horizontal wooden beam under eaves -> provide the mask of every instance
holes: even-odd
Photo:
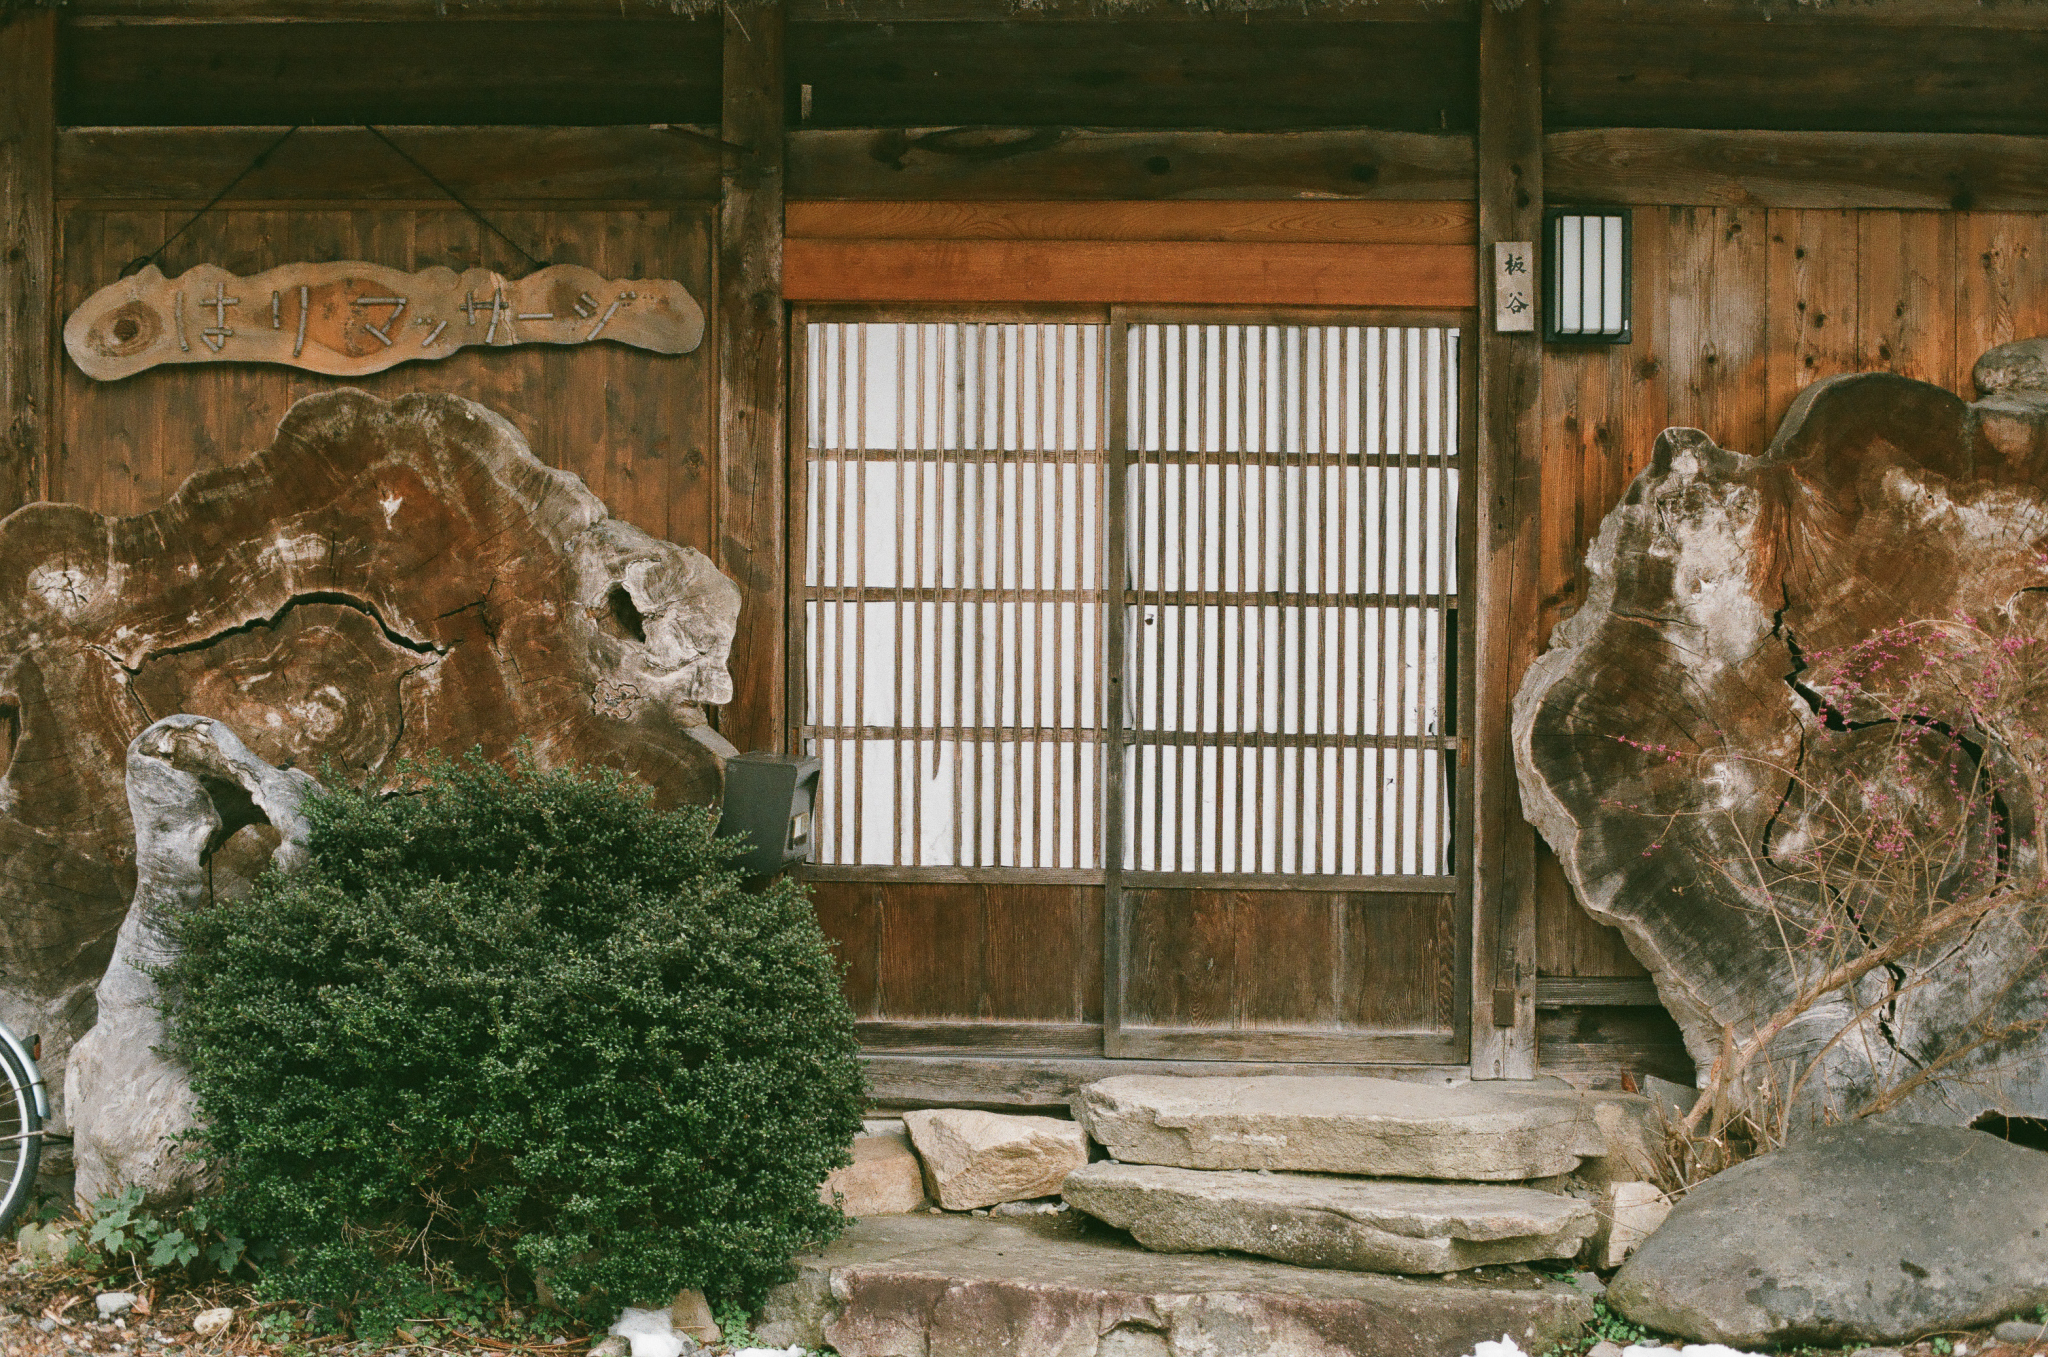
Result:
[[[980,211],[988,233],[1040,239],[1360,239],[1344,223],[1391,211],[1415,222],[1420,242],[1459,233],[1472,194],[1472,142],[1468,136],[1350,130],[1301,133],[1093,132],[1059,128],[797,130],[787,138],[789,190],[798,212],[819,212],[819,203],[864,204],[860,222],[835,209],[830,235],[971,237],[981,230],[961,223]],[[1545,139],[1546,190],[1551,201],[1766,208],[2048,211],[2048,137],[1926,133],[1769,132],[1656,128],[1599,128],[1550,133]],[[718,143],[715,127],[390,127],[382,130],[467,201],[488,204],[619,204],[716,200],[721,161],[739,153]],[[79,127],[56,134],[55,198],[69,203],[202,206],[286,130],[274,127]],[[358,127],[303,128],[241,182],[224,208],[353,201],[459,209],[417,170]],[[1145,223],[1142,238],[1077,225],[1089,204],[1129,217],[1140,201],[1182,205]],[[1282,200],[1340,205],[1351,217],[1320,212],[1312,226],[1271,206]],[[917,204],[921,225],[906,224],[904,203]],[[944,223],[932,217],[939,203],[954,203]],[[1023,222],[1017,211],[1036,203],[1039,216]],[[998,222],[984,209],[1008,203]]]
[[[1121,17],[1208,23],[1317,21],[1474,23],[1481,0],[788,0],[786,11],[790,23],[862,23],[919,21],[1048,22]],[[69,0],[64,9],[74,21],[209,20],[297,18],[396,21],[528,18],[622,18],[655,22],[717,15],[720,0]],[[2048,0],[1545,0],[1552,22],[1615,22],[1668,17],[1711,23],[1849,25],[1938,25],[2013,29],[2039,27],[2048,16]]]

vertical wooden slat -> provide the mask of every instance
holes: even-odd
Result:
[[[1170,492],[1164,455],[1170,441],[1171,379],[1167,357],[1170,328],[1162,325],[1144,326],[1145,363],[1139,370],[1135,407],[1141,418],[1136,434],[1139,469],[1136,549],[1138,559],[1133,581],[1141,590],[1148,585],[1164,590],[1168,571],[1161,548],[1154,545],[1155,533],[1160,544],[1165,540]],[[1140,627],[1149,621],[1152,629],[1142,632],[1153,662],[1151,682],[1141,680],[1134,717],[1139,733],[1133,755],[1139,766],[1139,782],[1152,811],[1151,854],[1140,851],[1136,864],[1156,870],[1164,870],[1163,818],[1166,747],[1154,740],[1148,747],[1143,741],[1145,732],[1166,729],[1166,608],[1158,604],[1151,618],[1140,617]],[[1149,471],[1144,462],[1148,452],[1152,455]],[[1150,446],[1157,429],[1158,448]]]
[[[900,863],[909,859],[903,837],[913,822],[907,812],[912,796],[905,765],[913,758],[908,732],[918,724],[906,709],[913,690],[907,666],[909,658],[907,630],[916,607],[911,589],[908,531],[914,519],[910,499],[911,469],[915,465],[909,447],[908,426],[911,395],[908,326],[899,322],[890,327],[894,355],[895,421],[889,444],[895,454],[891,474],[892,514],[891,529],[892,584],[900,593],[888,612],[892,620],[894,667],[890,695],[893,736],[890,743],[891,797],[890,863]]]
[[[1970,212],[1959,216],[1957,223],[1956,346],[1953,389],[1968,399],[1976,395],[1971,379],[1974,363],[1991,347],[2048,332],[2048,277],[2044,277],[2044,262],[2048,262],[2048,214]]]
[[[741,587],[742,613],[730,656],[736,697],[720,714],[721,731],[739,748],[786,748],[786,716],[782,694],[784,617],[786,328],[781,290],[784,115],[783,11],[780,2],[727,6],[724,13],[721,140],[748,150],[727,154],[722,168],[717,303],[714,309],[718,356],[720,455],[723,483],[719,509],[719,564]]]
[[[1293,697],[1293,733],[1298,736],[1308,733],[1308,646],[1307,610],[1303,598],[1307,590],[1308,495],[1309,465],[1306,457],[1310,427],[1308,340],[1305,327],[1283,329],[1286,401],[1283,418],[1290,412],[1294,418],[1283,443],[1288,469],[1293,472],[1293,495],[1285,527],[1292,558],[1291,590],[1297,602],[1282,613],[1292,620],[1294,636]],[[1307,777],[1311,751],[1298,739],[1291,748],[1293,772],[1293,853],[1286,866],[1293,872],[1306,872]]]
[[[1250,324],[1240,324],[1226,332],[1235,335],[1237,384],[1232,396],[1237,432],[1235,477],[1236,493],[1236,528],[1235,585],[1241,601],[1235,612],[1236,669],[1236,746],[1230,780],[1232,800],[1232,851],[1228,865],[1219,860],[1220,870],[1247,872],[1245,844],[1249,813],[1247,757],[1255,746],[1248,664],[1248,631],[1256,614],[1249,602],[1259,588],[1259,576],[1247,553],[1256,458],[1249,397],[1252,382],[1250,368],[1253,355]]]
[[[832,413],[828,422],[830,433],[826,464],[832,528],[824,582],[835,588],[847,586],[847,481],[849,325],[837,322],[829,329]],[[848,724],[846,705],[848,649],[847,606],[841,594],[823,608],[830,620],[830,675],[825,695],[830,724],[843,732]],[[857,831],[857,821],[846,814],[857,783],[847,778],[848,743],[843,734],[827,742],[832,755],[825,763],[827,774],[838,783],[839,793],[833,798],[836,824],[833,829],[836,861],[846,862],[858,860],[848,851],[848,841]]]
[[[1080,515],[1085,413],[1079,402],[1079,374],[1084,331],[1072,326],[1071,336],[1076,352],[1068,354],[1069,327],[1062,325],[1056,328],[1055,346],[1058,362],[1052,396],[1058,414],[1055,439],[1056,456],[1051,460],[1051,521],[1056,535],[1050,582],[1056,590],[1072,589],[1077,600],[1083,585],[1078,558],[1087,548]],[[1049,722],[1055,737],[1066,724],[1067,692],[1075,694],[1072,721],[1076,739],[1054,743],[1051,755],[1053,792],[1050,806],[1053,831],[1051,866],[1083,866],[1080,832],[1082,798],[1079,787],[1081,756],[1080,729],[1084,722],[1079,656],[1084,610],[1077,601],[1072,607],[1076,635],[1072,655],[1066,654],[1067,604],[1053,602],[1048,671],[1055,685]],[[1074,417],[1072,461],[1076,483],[1075,508],[1072,523],[1073,560],[1068,553],[1069,516],[1066,508],[1069,455],[1066,415],[1072,400]],[[1062,841],[1070,845],[1067,855],[1061,852]],[[1069,663],[1075,666],[1069,687]]]
[[[953,645],[951,654],[953,677],[941,725],[960,730],[967,725],[964,691],[967,682],[966,653],[967,578],[966,487],[969,461],[968,434],[970,419],[967,389],[969,323],[963,320],[952,325],[951,370],[953,389],[953,411],[951,513],[945,517],[952,531],[953,548],[950,561]],[[951,855],[954,864],[966,865],[972,862],[966,851],[965,746],[957,735],[941,741],[941,748],[951,752],[953,781]],[[940,533],[941,550],[947,534],[943,528]]]
[[[1015,624],[1019,651],[1018,721],[1020,729],[1018,763],[1020,837],[1029,850],[1019,854],[1018,866],[1045,867],[1043,848],[1044,808],[1048,793],[1043,777],[1045,665],[1048,529],[1045,512],[1045,472],[1053,462],[1046,431],[1050,407],[1049,338],[1051,324],[1019,328],[1020,390],[1028,392],[1028,410],[1032,417],[1032,437],[1027,445],[1020,420],[1017,478],[1018,522],[1018,590],[1040,590],[1033,599],[1017,603]],[[1027,388],[1023,380],[1023,369],[1028,359],[1033,377]]]
[[[1400,461],[1390,472],[1393,481],[1394,569],[1390,590],[1400,601],[1394,612],[1393,674],[1390,683],[1395,743],[1392,752],[1394,762],[1393,801],[1394,829],[1393,872],[1408,873],[1410,832],[1413,813],[1409,793],[1410,750],[1402,743],[1411,732],[1411,609],[1406,601],[1413,591],[1410,570],[1410,445],[1420,451],[1427,432],[1416,388],[1426,361],[1426,341],[1419,330],[1407,330],[1403,353],[1404,364],[1400,386],[1404,419]]]
[[[1023,439],[1023,327],[1016,327],[1014,342],[1010,325],[997,328],[997,356],[994,388],[999,416],[991,465],[995,473],[996,593],[991,605],[997,668],[992,686],[996,703],[994,725],[1015,730],[1022,727],[1022,675],[1020,647],[1006,644],[1004,592],[1016,600],[1011,568],[1021,572],[1021,554],[1012,544],[1013,535],[1022,529],[1021,486],[1012,491],[1009,478],[1012,471],[1022,472],[1019,455]],[[1010,863],[1021,866],[1022,790],[1012,781],[1013,796],[1003,796],[1004,745],[1010,745],[1010,768],[1013,776],[1020,770],[1022,745],[1019,741],[996,741],[996,862],[1001,862],[1001,827],[1005,814],[1010,822]],[[1017,367],[1015,400],[1012,396],[1009,363],[1014,355]],[[1018,441],[1013,449],[1010,439],[1010,424],[1015,419]],[[1021,612],[1020,602],[1011,612]]]
[[[820,646],[813,632],[816,606],[810,596],[812,550],[815,536],[810,527],[818,462],[812,443],[816,424],[815,375],[818,326],[810,323],[803,307],[795,308],[789,393],[791,409],[801,411],[799,424],[791,432],[791,457],[788,555],[794,599],[787,616],[785,707],[793,730],[819,721],[812,699],[816,691],[815,665]],[[828,807],[821,803],[813,809],[813,841],[824,853],[823,817]],[[811,753],[811,743],[792,733],[790,748],[795,753]],[[824,800],[829,800],[832,789],[822,789]]]
[[[54,199],[56,14],[54,9],[18,10],[0,18],[0,242],[0,380],[0,515],[46,495],[57,425],[55,365],[58,353],[56,216]]]
[[[1338,730],[1362,733],[1362,722],[1354,727],[1352,705],[1345,700],[1344,684],[1359,671],[1353,659],[1353,636],[1346,596],[1355,597],[1363,592],[1361,580],[1351,569],[1351,455],[1350,432],[1353,414],[1352,335],[1364,333],[1349,326],[1340,331],[1336,468],[1338,487],[1336,592],[1341,596],[1336,605],[1338,652],[1336,705]],[[1343,829],[1348,791],[1352,783],[1352,761],[1362,759],[1362,746],[1354,742],[1354,748],[1337,753],[1337,794],[1328,823],[1334,824],[1336,871],[1347,871]],[[1342,942],[1344,929],[1335,928],[1333,936]],[[1354,864],[1347,868],[1355,873],[1363,869]]]
[[[1100,424],[1103,476],[1103,663],[1105,696],[1101,710],[1102,743],[1098,755],[1102,794],[1099,801],[1104,889],[1103,1014],[1106,1055],[1119,1054],[1127,967],[1126,909],[1121,882],[1125,860],[1125,803],[1124,724],[1126,675],[1140,672],[1128,662],[1126,646],[1127,526],[1130,522],[1126,465],[1130,440],[1129,399],[1130,327],[1120,312],[1112,310],[1101,348],[1104,421]]]
[[[1858,338],[1856,366],[1863,370],[1890,371],[1948,387],[1954,382],[1956,339],[1956,216],[1947,213],[1868,210],[1858,213]]]
[[[1435,685],[1438,698],[1438,734],[1446,743],[1454,737],[1448,708],[1456,701],[1451,685],[1457,677],[1449,661],[1453,653],[1455,618],[1453,606],[1464,583],[1455,579],[1458,544],[1458,502],[1452,491],[1452,457],[1455,450],[1460,403],[1461,368],[1457,333],[1447,330],[1442,338],[1443,360],[1440,387],[1440,437],[1437,450],[1437,609],[1439,672]],[[1448,861],[1457,800],[1451,778],[1456,759],[1440,752],[1437,761],[1438,792],[1436,801],[1439,829],[1432,849],[1440,871],[1470,877],[1468,866]]]
[[[1540,484],[1540,396],[1542,353],[1539,335],[1482,332],[1479,345],[1477,530],[1478,688],[1472,726],[1477,817],[1471,989],[1482,1018],[1471,1025],[1472,1071],[1477,1078],[1530,1078],[1536,1069],[1534,1022],[1534,834],[1521,815],[1507,727],[1511,695],[1536,646],[1533,566]],[[1507,240],[1539,241],[1543,198],[1541,36],[1543,6],[1527,3],[1510,10],[1480,6],[1478,125],[1475,141],[1480,257],[1489,261],[1493,242]],[[1492,1022],[1496,986],[1513,1003],[1504,1026]],[[1489,314],[1489,269],[1481,267],[1481,317]]]
[[[914,469],[912,510],[909,529],[913,561],[908,583],[921,592],[910,606],[912,629],[907,722],[913,730],[936,726],[936,663],[927,676],[926,635],[929,618],[935,643],[938,604],[922,602],[928,574],[926,495],[936,486],[936,454],[927,460],[925,418],[927,384],[931,379],[926,366],[927,326],[913,322],[902,327],[911,355],[905,366],[911,408],[909,414],[909,466]],[[924,741],[914,736],[911,743],[909,833],[912,846],[905,860],[917,866],[924,863]]]
[[[1392,516],[1393,478],[1399,465],[1401,418],[1399,401],[1403,330],[1391,325],[1382,329],[1379,408],[1380,459],[1373,471],[1379,508],[1375,587],[1379,598],[1375,609],[1374,728],[1381,741],[1374,752],[1374,870],[1386,874],[1398,869],[1389,852],[1389,817],[1394,811],[1387,768],[1391,753],[1385,739],[1391,732],[1388,677],[1393,636],[1392,614],[1386,600],[1392,592],[1393,539],[1397,529]]]
[[[1211,381],[1207,325],[1195,325],[1188,328],[1189,345],[1187,397],[1194,405],[1188,423],[1188,445],[1184,452],[1183,477],[1192,477],[1193,520],[1184,536],[1182,569],[1187,605],[1183,610],[1184,630],[1192,630],[1193,674],[1183,676],[1183,687],[1192,686],[1192,708],[1182,725],[1194,735],[1194,743],[1188,747],[1192,788],[1182,796],[1181,833],[1186,842],[1186,870],[1204,871],[1203,803],[1208,782],[1205,746],[1201,743],[1206,725],[1208,682],[1206,609],[1204,603],[1208,565],[1208,487],[1207,483],[1208,387]]]
[[[1286,490],[1286,462],[1281,452],[1286,448],[1286,402],[1273,399],[1280,382],[1280,355],[1276,350],[1277,326],[1260,324],[1260,379],[1257,383],[1257,422],[1260,432],[1260,589],[1273,595],[1282,592],[1286,552],[1279,534],[1287,527],[1282,504]],[[1283,607],[1260,605],[1260,641],[1252,673],[1257,673],[1257,721],[1261,739],[1252,744],[1256,770],[1252,785],[1258,802],[1256,872],[1280,871],[1280,852],[1282,751],[1277,736],[1282,726],[1278,701],[1268,707],[1268,693],[1281,683],[1276,656],[1286,641]],[[1268,840],[1272,846],[1272,867],[1268,865]],[[1268,819],[1272,819],[1272,833],[1268,834]]]
[[[1767,217],[1767,276],[1764,320],[1767,388],[1765,437],[1776,428],[1796,394],[1820,378],[1857,369],[1859,236],[1855,212],[1835,210],[1771,210]]]
[[[1302,493],[1301,554],[1301,655],[1300,726],[1304,735],[1320,734],[1323,729],[1323,614],[1317,600],[1323,592],[1322,565],[1324,491],[1322,457],[1327,430],[1325,405],[1328,359],[1325,326],[1300,327],[1304,379],[1301,395],[1302,436],[1300,466]],[[1304,854],[1297,869],[1308,873],[1322,870],[1320,826],[1322,819],[1323,749],[1305,742],[1302,749],[1302,774],[1305,796],[1300,842]]]
[[[868,476],[867,449],[869,438],[867,403],[869,325],[856,322],[845,327],[849,349],[846,358],[850,401],[846,412],[848,453],[845,466],[854,479],[850,519],[854,531],[842,545],[842,582],[858,588],[869,584],[867,565],[871,526],[867,504]],[[852,738],[854,847],[851,861],[865,861],[866,818],[864,812],[866,741],[858,732],[868,724],[866,704],[866,602],[851,603],[853,640],[851,650],[853,660],[852,709],[847,724],[857,732]]]

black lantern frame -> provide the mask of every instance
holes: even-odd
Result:
[[[1545,342],[1554,344],[1623,345],[1632,343],[1632,210],[1622,206],[1547,206],[1544,216],[1543,321]],[[1596,303],[1601,311],[1598,325],[1587,325],[1587,308]],[[1599,241],[1594,243],[1585,224],[1599,224]]]

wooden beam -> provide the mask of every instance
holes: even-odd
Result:
[[[820,128],[926,125],[1032,125],[1052,122],[1100,128],[1265,130],[1365,126],[1420,132],[1469,131],[1472,104],[1471,27],[1457,24],[1316,22],[1195,24],[1120,17],[1110,21],[1056,23],[933,22],[807,25],[790,31],[789,80],[811,91],[805,123]]]
[[[0,243],[0,388],[0,515],[42,497],[54,427],[55,296],[54,183],[56,14],[48,10],[29,10],[0,19]]]
[[[1641,128],[1601,128],[1546,135],[1544,183],[1550,201],[1814,209],[1942,209],[1998,211],[2048,211],[2048,137],[1931,133],[1739,131]]]
[[[1223,24],[1317,21],[1469,23],[1475,21],[1479,0],[1117,0],[1113,8],[1102,0],[788,0],[790,23],[863,23],[921,21],[1057,22],[1128,14],[1148,19]],[[716,0],[68,0],[64,10],[73,24],[349,18],[394,21],[453,22],[515,18],[622,18],[656,22],[715,14]],[[1698,22],[1910,26],[1929,25],[2017,29],[2048,25],[2048,0],[1549,0],[1552,14],[1572,21],[1622,23],[1675,16]]]
[[[1133,18],[1154,21],[1263,26],[1305,22],[1356,21],[1375,23],[1472,23],[1478,0],[1220,0],[1116,0],[1112,8],[1101,0],[790,0],[791,23],[891,23],[908,21],[1059,22]]]
[[[785,230],[789,238],[895,240],[1069,240],[1471,245],[1476,237],[1476,215],[1471,203],[1434,201],[1230,200],[1180,201],[791,201],[785,206]]]
[[[2041,24],[2005,29],[1982,27],[1720,22],[1705,14],[1684,15],[1667,6],[1652,17],[1622,22],[1545,20],[1545,116],[1552,127],[1668,127],[2048,135],[2048,29]]]
[[[906,22],[1064,22],[1130,17],[1214,25],[1329,21],[1471,23],[1477,0],[1206,0],[1115,0],[1113,7],[1100,0],[788,0],[788,23],[863,24]],[[671,22],[716,14],[718,0],[68,0],[66,11],[72,23],[111,24],[350,19],[398,22],[459,22],[467,20],[578,18]]]
[[[874,1103],[883,1107],[958,1106],[1007,1107],[1063,1107],[1070,1104],[1081,1085],[1118,1075],[1225,1076],[1331,1074],[1368,1075],[1444,1085],[1462,1080],[1467,1070],[1461,1065],[1328,1064],[998,1055],[994,1054],[910,1054],[868,1051],[863,1058]]]
[[[1625,24],[1657,19],[1677,19],[1705,25],[1758,27],[1767,22],[1777,28],[1800,25],[1838,29],[1869,26],[1916,27],[1933,25],[1995,29],[2039,29],[2048,25],[2048,0],[1547,0],[1550,24]]]
[[[1475,303],[1473,248],[1459,245],[1357,245],[1184,242],[954,240],[790,240],[784,246],[784,290],[791,300],[840,301],[1234,304],[1460,309]]]
[[[722,140],[751,150],[726,158],[719,222],[718,285],[714,322],[718,343],[720,496],[718,508],[720,565],[741,587],[742,609],[731,657],[736,697],[720,714],[721,733],[743,750],[785,748],[786,737],[785,665],[787,324],[783,296],[783,11],[779,0],[728,7],[724,16]]]
[[[717,200],[721,159],[714,126],[672,131],[641,125],[605,127],[495,127],[393,126],[380,129],[457,193],[472,202],[668,202],[680,199]],[[83,127],[62,129],[57,137],[56,196],[61,201],[170,201],[201,206],[213,198],[287,130],[276,127]],[[343,201],[447,200],[431,182],[361,127],[303,127],[237,186],[228,203]]]
[[[60,46],[60,121],[71,126],[230,124],[419,124],[597,125],[710,122],[719,102],[718,26],[713,19],[652,22],[544,19],[505,21],[481,19],[460,24],[317,21],[262,23],[66,26]]]
[[[1521,813],[1508,729],[1510,701],[1523,670],[1536,651],[1536,531],[1540,492],[1541,342],[1538,333],[1501,334],[1492,329],[1490,275],[1484,287],[1478,353],[1476,526],[1477,644],[1473,713],[1475,823],[1472,1060],[1474,1078],[1532,1078],[1536,1072],[1535,1012],[1536,936],[1534,832]],[[1477,192],[1481,265],[1490,273],[1492,246],[1497,241],[1539,241],[1543,200],[1541,4],[1530,0],[1511,10],[1481,7]]]
[[[1472,194],[1473,140],[1467,135],[1350,130],[1233,134],[1185,131],[1108,132],[1053,126],[1005,128],[977,127],[793,131],[788,141],[790,196],[811,199],[991,200],[996,199],[1258,199],[1323,198],[1469,201]]]

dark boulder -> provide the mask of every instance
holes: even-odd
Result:
[[[1858,1123],[1825,1131],[1790,1147],[1737,1165],[1691,1191],[1625,1265],[1609,1285],[1605,1303],[1637,1324],[1695,1339],[1742,1347],[1908,1341],[1931,1332],[1987,1325],[2048,1301],[2048,1154],[2016,1146],[1981,1132],[1942,1126]]]

